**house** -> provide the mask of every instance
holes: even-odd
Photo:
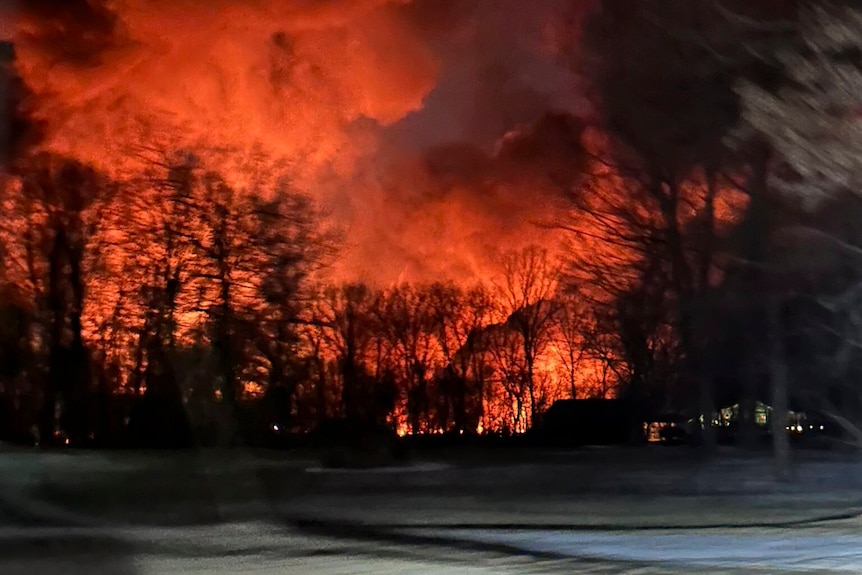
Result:
[[[569,447],[585,445],[607,445],[640,442],[644,440],[643,423],[646,420],[644,410],[631,401],[615,399],[572,399],[556,401],[545,414],[539,427],[534,431],[542,444],[560,447]]]

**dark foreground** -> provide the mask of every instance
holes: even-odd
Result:
[[[0,478],[3,490],[0,516],[0,573],[90,573],[97,565],[106,573],[449,573],[705,573],[862,572],[862,535],[856,509],[862,510],[862,462],[847,456],[813,453],[799,455],[794,483],[776,483],[768,457],[726,452],[706,462],[690,449],[612,449],[554,452],[468,452],[426,455],[399,467],[358,470],[322,469],[313,454],[237,451],[231,452],[117,453],[8,451],[0,454]]]

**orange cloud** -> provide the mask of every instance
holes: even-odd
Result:
[[[99,25],[98,32],[111,38],[94,45],[86,14],[71,15],[59,23],[35,14],[21,14],[15,40],[24,77],[39,96],[52,128],[54,148],[105,165],[145,143],[249,147],[262,142],[267,151],[287,158],[296,175],[311,178],[317,171],[334,168],[341,172],[349,170],[352,159],[366,150],[353,150],[356,122],[387,125],[420,108],[436,81],[437,61],[407,25],[390,14],[384,1],[348,2],[273,1],[216,2],[118,0],[113,6],[114,22]],[[71,57],[70,47],[77,41],[95,51],[87,58]],[[63,42],[47,42],[45,38],[60,38]]]

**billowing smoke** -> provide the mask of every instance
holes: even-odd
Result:
[[[95,161],[133,153],[133,147],[143,141],[163,146],[175,143],[244,148],[260,143],[270,152],[288,159],[300,175],[313,179],[317,170],[332,168],[344,173],[355,158],[356,124],[364,119],[385,126],[420,108],[424,98],[436,84],[437,66],[433,54],[411,33],[410,28],[376,6],[382,2],[267,2],[254,0],[227,2],[119,0],[108,9],[86,1],[66,2],[42,0],[20,15],[20,32],[15,39],[27,81],[42,98],[56,136],[54,146],[61,151],[81,155]]]
[[[535,123],[517,126],[501,138],[490,154],[474,144],[458,142],[433,146],[420,155],[401,160],[382,171],[378,200],[377,213],[387,214],[386,225],[356,232],[362,239],[359,263],[375,258],[381,263],[374,275],[388,280],[433,278],[442,275],[464,280],[492,275],[502,251],[536,243],[551,247],[558,243],[559,231],[552,226],[567,209],[567,195],[579,178],[584,154],[581,142],[583,125],[567,113],[555,112],[546,114]]]
[[[20,73],[38,98],[40,113],[48,122],[48,146],[111,170],[121,170],[145,148],[193,147],[206,153],[241,156],[253,148],[280,160],[297,187],[318,197],[348,230],[349,247],[342,272],[380,281],[485,273],[491,252],[529,240],[553,241],[532,230],[558,208],[559,192],[574,178],[580,151],[577,88],[554,52],[582,2],[498,0],[246,0],[32,0],[5,10],[0,19],[15,25],[0,31],[15,43]]]

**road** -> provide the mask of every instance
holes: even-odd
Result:
[[[856,510],[862,508],[862,463],[846,457],[817,455],[800,460],[794,484],[774,483],[767,460],[757,457],[724,456],[705,462],[689,451],[540,453],[517,461],[463,459],[428,461],[390,469],[337,471],[321,469],[314,460],[285,454],[240,452],[168,454],[98,453],[0,453],[0,482],[4,495],[0,509],[0,573],[92,573],[97,566],[104,573],[638,573],[862,573],[862,532]]]

